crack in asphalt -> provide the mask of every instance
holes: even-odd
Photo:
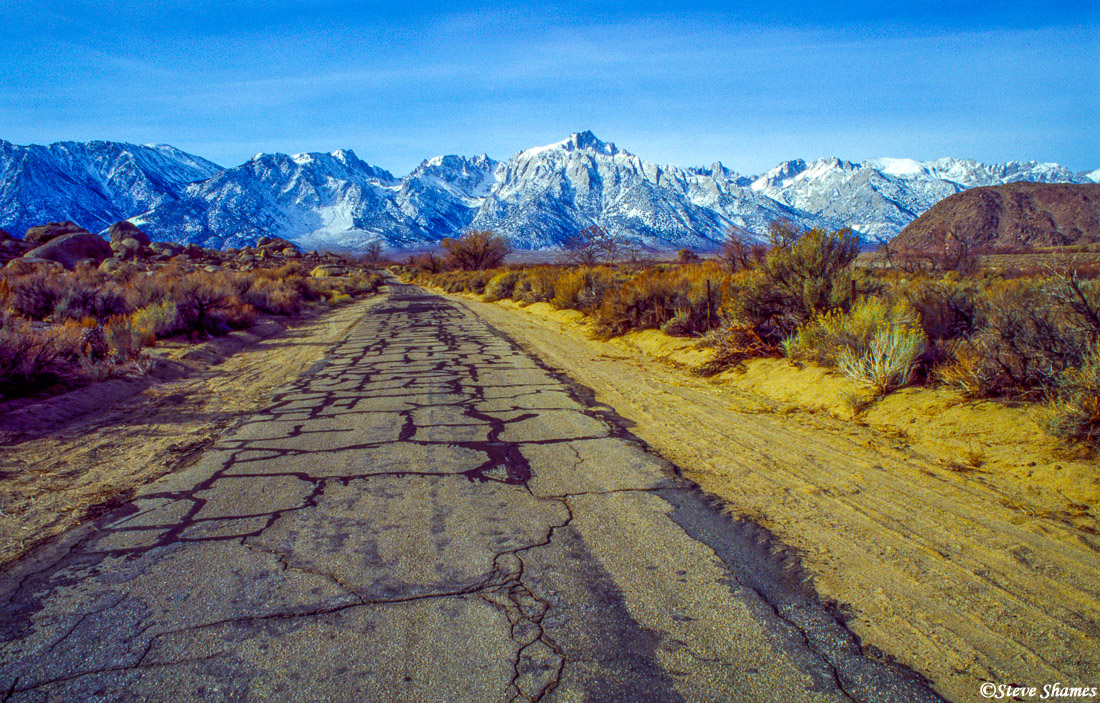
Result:
[[[388,306],[375,307],[370,314],[382,317],[375,342],[353,334],[330,349],[324,361],[279,391],[268,408],[236,426],[237,436],[219,440],[211,450],[220,462],[188,489],[148,492],[103,518],[44,565],[19,576],[11,585],[0,633],[10,642],[22,641],[36,630],[34,618],[57,589],[99,575],[105,561],[149,559],[144,569],[187,545],[222,542],[272,557],[282,570],[323,578],[340,593],[322,607],[307,605],[200,622],[148,634],[157,625],[151,618],[124,640],[134,651],[132,662],[36,680],[16,671],[2,701],[21,693],[96,675],[211,661],[230,651],[172,661],[147,661],[160,642],[214,628],[250,623],[314,618],[359,608],[384,607],[429,600],[475,598],[504,616],[515,651],[503,701],[540,703],[559,687],[571,658],[543,625],[555,605],[538,595],[526,581],[530,554],[554,545],[557,533],[574,525],[575,498],[637,493],[657,495],[670,504],[673,521],[692,539],[710,547],[726,565],[731,580],[759,597],[778,619],[800,634],[804,647],[818,659],[818,666],[848,700],[875,700],[849,690],[841,665],[816,635],[788,610],[819,604],[795,555],[771,548],[779,542],[760,527],[753,535],[714,538],[711,523],[696,525],[683,515],[700,509],[716,515],[721,509],[629,430],[628,423],[586,389],[548,367],[508,337],[454,305],[397,288]],[[451,588],[422,583],[428,591],[376,598],[332,570],[313,567],[290,545],[285,550],[262,543],[259,539],[285,520],[311,513],[323,518],[322,500],[333,483],[367,494],[371,484],[388,478],[499,484],[519,488],[535,500],[559,505],[565,515],[545,522],[545,532],[515,547],[492,550],[491,567],[470,583]],[[577,441],[623,439],[651,455],[673,480],[660,485],[545,494],[531,488],[532,469],[523,447],[562,446],[572,451],[575,472],[589,463],[576,446]],[[325,456],[349,456],[396,447],[457,450],[480,459],[473,467],[459,471],[343,466],[337,475],[316,475]],[[544,392],[564,389],[572,412],[597,421],[593,432],[506,441],[503,433],[541,416],[535,408]],[[219,487],[287,479],[302,483],[303,494],[288,505],[220,516],[214,504]],[[110,605],[88,611],[35,656],[47,655],[78,635],[87,620],[119,606],[128,598],[125,592]],[[348,444],[334,442],[340,434],[366,431],[328,427],[335,417],[346,423],[361,420],[379,437]],[[666,639],[697,660],[725,666],[730,662],[700,654],[686,642],[666,634]],[[531,370],[532,366],[547,375],[547,382],[525,383],[508,380],[508,373]],[[274,438],[249,438],[248,431],[270,423],[289,425]],[[480,364],[503,375],[502,383],[485,383]],[[748,549],[766,553],[738,564],[735,559]],[[304,468],[280,471],[272,464],[292,460]],[[424,424],[419,418],[433,413],[450,417]],[[744,569],[762,566],[766,575],[756,579]],[[120,546],[109,541],[116,536],[139,542]],[[838,617],[833,624],[854,638]],[[329,445],[308,445],[315,436]],[[159,513],[170,516],[165,524],[155,519]],[[777,586],[760,585],[763,578]]]

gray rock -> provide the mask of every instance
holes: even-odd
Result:
[[[88,231],[71,221],[66,221],[62,222],[53,222],[29,228],[25,233],[24,240],[36,246],[38,246],[65,235],[76,233],[88,233]]]
[[[73,269],[79,262],[90,261],[97,266],[104,260],[112,256],[113,252],[111,247],[103,238],[85,231],[81,231],[50,239],[47,243],[30,250],[23,258],[35,258],[56,261],[68,269]]]
[[[109,230],[109,234],[111,242],[122,242],[126,239],[135,239],[143,246],[150,246],[150,240],[148,236],[134,224],[128,221],[124,220],[112,225]]]

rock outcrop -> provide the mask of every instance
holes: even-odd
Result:
[[[57,262],[69,269],[73,268],[79,263],[87,261],[92,262],[98,266],[104,260],[111,257],[113,252],[110,245],[103,239],[97,235],[84,231],[79,231],[52,238],[46,243],[31,250],[25,254],[25,258],[34,258]]]

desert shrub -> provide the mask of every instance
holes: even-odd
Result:
[[[1059,297],[1059,283],[1048,281],[1011,280],[997,283],[984,292],[980,300],[982,326],[969,337],[951,346],[952,359],[937,371],[940,380],[970,396],[1002,396],[1038,399],[1055,394],[1064,374],[1083,365],[1097,338],[1087,317]]]
[[[0,394],[8,395],[32,392],[58,379],[61,367],[57,347],[46,333],[34,329],[25,321],[5,315],[0,318]]]
[[[680,293],[671,278],[656,270],[642,272],[624,284],[609,292],[596,312],[597,327],[605,336],[617,336],[633,330],[650,329],[659,329],[675,315]]]
[[[798,234],[784,231],[773,237],[773,247],[764,258],[754,285],[745,289],[741,304],[743,313],[758,331],[775,340],[786,338],[808,319],[832,309],[846,309],[854,299],[853,274],[850,267],[859,251],[859,239],[849,229],[831,232],[815,229]]]
[[[305,291],[310,291],[309,285],[301,278],[290,279],[278,277],[263,276],[255,279],[243,294],[242,300],[261,312],[274,314],[287,315],[293,314],[299,311],[306,296]]]
[[[150,305],[135,311],[132,315],[132,321],[135,328],[146,331],[155,338],[164,338],[176,332],[179,326],[178,317],[178,306],[174,301],[166,300],[159,303]]]
[[[939,342],[969,337],[981,327],[981,292],[974,284],[960,281],[957,277],[949,276],[939,281],[922,280],[914,283],[906,289],[905,296],[919,317],[921,327],[929,340]]]
[[[130,313],[130,308],[125,295],[111,283],[76,281],[59,298],[51,317],[57,321],[70,320],[79,320],[89,317],[99,320],[105,320],[113,316]]]
[[[560,309],[573,309],[588,313],[598,309],[605,297],[625,279],[616,276],[612,270],[601,267],[581,267],[579,268],[563,270],[554,281],[554,294],[550,301],[553,306]]]
[[[52,314],[57,305],[70,291],[72,284],[70,277],[41,271],[7,278],[6,305],[14,314],[29,320],[44,320]]]
[[[245,312],[233,286],[229,286],[223,277],[218,277],[206,272],[194,272],[173,281],[169,295],[176,303],[181,331],[199,333],[222,334],[228,331],[227,316],[240,320],[240,314]]]
[[[152,343],[155,338],[152,330],[148,327],[139,326],[131,315],[120,315],[111,318],[104,324],[102,329],[104,338],[111,354],[120,359],[127,360],[137,358],[142,348]]]
[[[484,294],[487,300],[494,301],[512,298],[516,284],[523,275],[523,272],[518,270],[499,272],[490,279],[486,285]]]
[[[1082,442],[1095,448],[1100,448],[1100,343],[1091,349],[1079,368],[1069,369],[1060,379],[1056,393],[1051,405],[1050,431],[1057,436]]]
[[[879,395],[908,384],[916,367],[916,361],[925,350],[926,338],[921,330],[903,326],[892,326],[878,329],[865,350],[845,347],[840,350],[838,366],[843,373],[851,378],[869,383]]]
[[[865,298],[856,302],[848,312],[837,310],[818,315],[803,324],[795,335],[785,341],[784,346],[790,357],[832,366],[837,365],[844,351],[860,356],[869,351],[873,340],[883,331],[902,328],[919,329],[917,313],[904,300],[892,304],[882,298]]]
[[[442,248],[447,251],[446,263],[449,267],[467,270],[482,270],[500,267],[511,248],[505,237],[486,230],[471,230],[456,240],[448,238],[441,242]]]
[[[558,276],[555,269],[543,266],[527,270],[522,277],[517,280],[513,292],[513,298],[518,301],[526,303],[548,302],[555,296],[555,282]]]
[[[778,356],[778,349],[764,339],[752,328],[727,318],[719,327],[706,335],[700,345],[704,347],[714,347],[715,355],[713,359],[699,367],[698,372],[706,376],[713,375],[725,369],[739,365],[747,359],[773,357]]]

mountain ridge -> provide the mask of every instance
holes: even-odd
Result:
[[[129,219],[157,239],[223,247],[243,246],[265,235],[280,236],[307,247],[357,249],[376,239],[395,249],[432,246],[469,228],[491,229],[508,237],[518,249],[555,249],[577,231],[593,224],[656,248],[714,249],[732,226],[762,236],[771,222],[781,217],[803,227],[851,227],[867,239],[889,239],[943,198],[974,187],[1019,181],[1095,183],[1100,171],[1076,174],[1056,164],[1032,162],[983,163],[967,159],[915,160],[883,157],[855,163],[837,158],[785,161],[761,175],[743,175],[720,164],[684,168],[647,161],[585,130],[554,144],[521,150],[503,162],[480,156],[443,155],[426,159],[403,178],[361,160],[351,149],[297,154],[262,154],[229,169],[165,145],[137,145],[109,142],[59,142],[52,145],[20,147],[0,140],[0,227],[17,230],[49,220],[70,219],[104,227],[116,219]]]

